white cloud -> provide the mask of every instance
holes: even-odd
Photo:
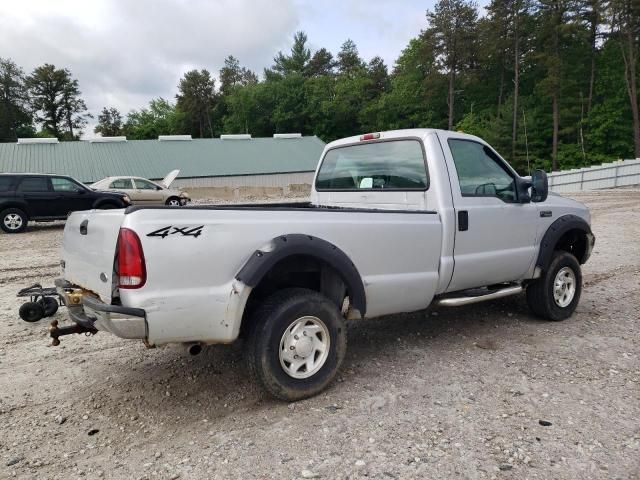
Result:
[[[381,55],[390,68],[411,37],[416,36],[426,25],[425,11],[434,6],[434,0],[223,0],[1,0],[3,8],[0,18],[0,57],[9,57],[28,72],[45,62],[69,69],[79,81],[83,96],[91,112],[96,116],[104,106],[115,106],[124,113],[145,106],[152,98],[160,96],[173,100],[178,82],[183,73],[192,68],[207,68],[216,76],[227,55],[233,54],[242,64],[261,74],[279,50],[289,50],[295,30],[306,30],[312,50],[325,46],[336,54],[345,39],[352,38],[357,44],[361,55],[368,60],[375,55]],[[92,135],[93,124],[86,129],[88,135]],[[480,0],[482,6],[489,0]]]
[[[259,72],[268,64],[276,51],[287,43],[298,22],[296,11],[291,0],[188,0],[20,0],[4,6],[0,22],[0,57],[10,57],[28,72],[42,63],[52,63],[59,67],[69,68],[77,79],[91,113],[97,114],[103,106],[114,106],[126,113],[129,109],[143,107],[153,97],[161,96],[172,99],[179,79],[189,68],[207,68],[216,75],[226,56],[231,54],[239,58],[242,64]]]

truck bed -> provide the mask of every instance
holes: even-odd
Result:
[[[429,211],[393,211],[378,209],[318,207],[307,203],[293,202],[280,204],[210,205],[179,207],[130,207],[124,210],[77,212],[70,216],[65,229],[63,245],[64,277],[69,281],[95,293],[106,303],[112,303],[114,295],[114,261],[118,231],[122,227],[135,231],[140,238],[146,262],[147,280],[145,286],[136,290],[119,290],[122,305],[144,309],[148,316],[150,340],[182,341],[226,338],[233,339],[224,320],[228,303],[239,271],[256,250],[270,251],[273,239],[283,235],[304,234],[325,240],[340,249],[351,259],[363,281],[367,298],[367,317],[426,308],[438,287],[442,236],[439,214]],[[86,234],[79,233],[84,221]],[[176,318],[189,318],[180,323]]]

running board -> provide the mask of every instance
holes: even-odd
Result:
[[[497,299],[521,293],[523,290],[522,286],[518,285],[505,288],[482,295],[474,296],[452,297],[438,299],[435,303],[436,306],[447,307],[456,307],[491,300]]]

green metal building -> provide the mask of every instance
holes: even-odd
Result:
[[[155,140],[127,140],[123,137],[111,137],[72,142],[58,142],[54,139],[21,139],[16,143],[0,143],[0,172],[25,172],[62,174],[71,176],[85,183],[91,183],[108,176],[138,176],[156,180],[161,179],[171,170],[180,169],[180,175],[173,185],[186,188],[207,187],[280,187],[287,191],[290,185],[310,184],[325,143],[316,136],[303,137],[298,134],[283,134],[268,138],[253,138],[249,135],[224,135],[220,138],[210,139],[193,139],[189,136],[162,136]]]

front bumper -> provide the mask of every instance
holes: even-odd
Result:
[[[590,257],[593,251],[593,249],[595,245],[595,237],[592,233],[588,233],[587,236],[587,243],[585,253],[581,263],[585,264]]]
[[[67,307],[69,315],[73,322],[85,328],[109,332],[121,338],[132,339],[147,339],[148,331],[146,319],[146,313],[144,309],[107,304],[92,294],[87,292],[63,279],[55,279],[55,285],[58,293]]]

